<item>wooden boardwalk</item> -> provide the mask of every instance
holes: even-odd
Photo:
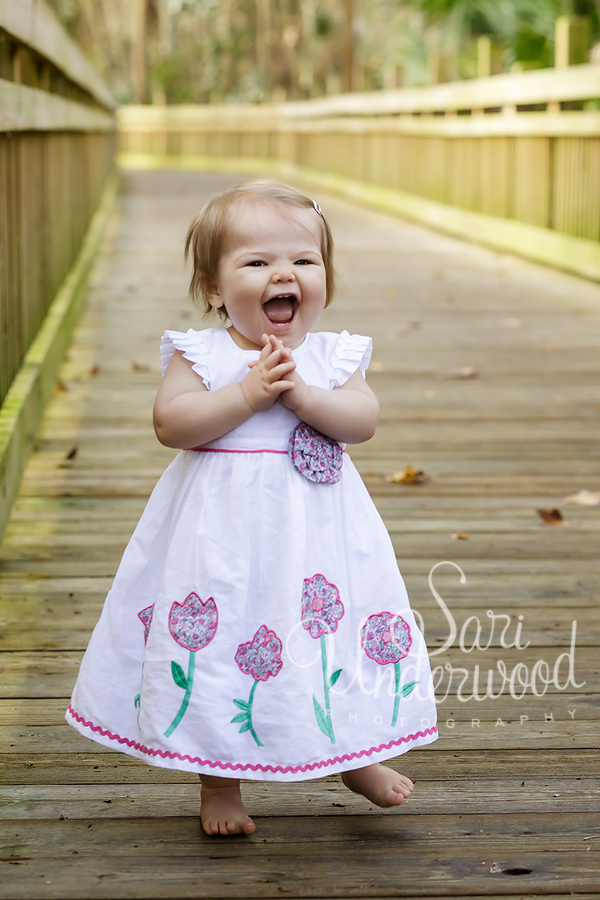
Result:
[[[415,795],[398,811],[380,811],[345,790],[337,777],[299,784],[246,786],[246,799],[259,828],[251,838],[210,839],[199,833],[197,777],[150,767],[85,740],[64,723],[63,715],[80,660],[122,552],[148,495],[172,454],[157,444],[151,426],[151,406],[159,379],[158,339],[164,329],[198,326],[197,313],[188,305],[181,256],[186,225],[206,193],[233,179],[222,176],[163,172],[125,174],[120,206],[95,272],[88,303],[44,423],[0,555],[2,819],[1,899],[185,898],[600,897],[599,661],[600,629],[600,507],[564,503],[568,494],[600,490],[599,286],[319,196],[337,237],[341,292],[321,325],[373,334],[376,348],[369,378],[383,405],[377,437],[351,452],[392,534],[413,605],[423,618],[438,682],[440,741],[408,755],[397,763],[416,783]],[[393,483],[385,478],[410,464],[428,475],[422,484]],[[570,525],[545,525],[535,510],[557,507]],[[472,366],[474,378],[441,377]]]

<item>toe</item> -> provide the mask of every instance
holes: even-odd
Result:
[[[240,822],[240,827],[243,833],[248,835],[253,833],[256,829],[254,822],[248,816]]]

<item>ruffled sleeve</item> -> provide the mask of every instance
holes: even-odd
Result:
[[[372,341],[370,337],[355,334],[351,335],[348,331],[343,331],[339,336],[331,359],[332,363],[332,370],[330,384],[332,388],[342,386],[358,368],[364,376],[369,364],[372,353]]]
[[[166,331],[161,340],[161,365],[163,377],[175,350],[179,350],[185,359],[191,362],[193,370],[201,377],[206,387],[210,390],[209,357],[209,349],[203,332],[190,329],[186,333],[175,331]]]

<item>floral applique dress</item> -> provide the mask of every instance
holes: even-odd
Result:
[[[159,766],[258,780],[291,781],[318,777],[382,761],[437,739],[436,712],[427,650],[412,613],[388,533],[351,459],[339,444],[313,431],[278,402],[202,449],[181,451],[160,479],[128,545],[86,653],[66,717],[86,737]],[[223,328],[165,333],[162,343],[163,371],[176,348],[181,351],[210,391],[243,378],[258,352],[241,349]],[[342,385],[359,367],[365,373],[371,354],[371,339],[345,332],[309,334],[294,353],[298,371],[307,383],[329,389]]]

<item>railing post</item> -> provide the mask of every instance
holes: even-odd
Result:
[[[555,26],[555,60],[554,64],[556,68],[563,68],[574,65],[587,63],[591,39],[591,25],[589,17],[583,16],[565,16],[558,17]]]
[[[487,35],[483,35],[478,38],[477,45],[477,74],[478,78],[483,78],[502,73],[503,69],[502,46],[496,42],[492,41],[491,37]]]

